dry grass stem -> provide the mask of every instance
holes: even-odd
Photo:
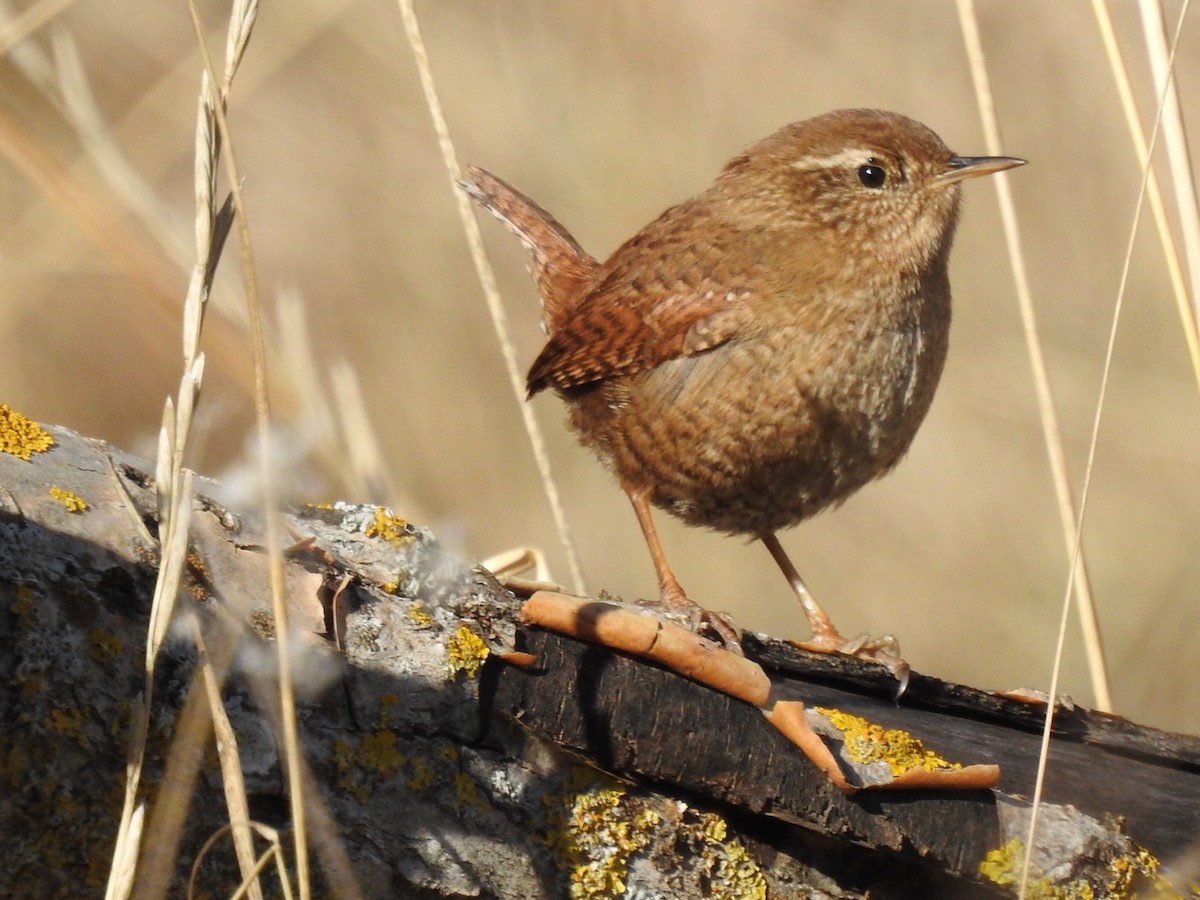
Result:
[[[258,831],[269,843],[268,849],[254,861],[249,875],[231,896],[229,900],[237,900],[246,895],[268,864],[274,861],[281,878],[282,892],[286,900],[291,900],[292,892],[286,877],[286,866],[283,860],[282,847],[277,831],[257,823],[249,823],[250,827]],[[211,835],[201,847],[194,860],[188,884],[188,900],[195,900],[195,883],[198,877],[200,865],[209,852],[225,834],[231,833],[234,826],[230,823],[223,826]]]
[[[362,388],[356,370],[346,360],[337,360],[331,365],[329,373],[333,403],[340,425],[341,442],[345,449],[343,464],[348,466],[352,480],[350,487],[361,497],[386,497],[393,508],[403,509],[409,521],[429,521],[429,516],[418,508],[415,501],[410,498],[398,498],[367,410]]]
[[[197,619],[191,618],[191,635],[198,652],[198,668],[201,674],[211,717],[236,857],[244,880],[244,891],[239,891],[254,900],[262,900],[263,894],[256,877],[262,866],[256,865],[248,802],[236,736],[228,717],[221,696],[221,680],[210,663],[202,632]],[[286,878],[284,878],[284,891],[290,894]]]
[[[1075,594],[1096,707],[1105,711],[1113,710],[1107,663],[1090,583],[1083,555],[1075,555],[1079,544],[1076,528],[1076,514],[1060,425],[1055,407],[1028,279],[1015,207],[1007,174],[1001,173],[994,178],[1032,375],[1045,446],[1047,450],[1067,556],[1072,560]],[[1002,147],[986,65],[972,0],[958,0],[958,9],[985,134],[987,153],[999,155]]]
[[[296,290],[283,290],[277,296],[275,337],[279,357],[288,361],[288,379],[303,403],[301,426],[312,453],[324,471],[335,474],[344,491],[353,497],[383,499],[394,508],[403,509],[407,518],[414,521],[428,521],[430,516],[418,509],[414,500],[397,496],[367,410],[357,375],[349,362],[339,359],[329,365],[330,390],[326,392],[316,362],[317,357],[312,345],[304,303]]]
[[[5,14],[4,26],[0,29],[0,56],[6,55],[12,49],[43,27],[70,6],[75,0],[43,0],[30,6],[16,16],[9,14],[6,3],[0,8]]]
[[[443,163],[450,180],[458,211],[479,281],[483,291],[514,396],[518,405],[543,486],[567,560],[575,592],[584,596],[586,590],[582,572],[553,474],[541,429],[530,405],[525,402],[525,387],[507,319],[492,267],[485,251],[477,220],[465,193],[457,188],[462,172],[440,101],[412,0],[398,0],[407,36],[420,77],[425,99],[437,135]]]
[[[1191,289],[1193,315],[1184,317],[1183,324],[1185,331],[1196,332],[1195,304],[1200,302],[1200,210],[1190,160],[1179,95],[1170,63],[1161,6],[1158,0],[1140,0],[1139,4],[1149,59],[1157,91],[1164,94],[1165,100],[1162,115],[1162,139],[1167,151]]]
[[[275,618],[281,728],[293,828],[296,870],[300,896],[306,900],[311,893],[304,792],[300,776],[301,762],[291,660],[291,639],[288,612],[283,592],[282,550],[276,511],[278,494],[271,463],[270,409],[263,320],[246,209],[240,188],[241,182],[225,111],[228,89],[249,39],[258,5],[256,0],[235,0],[228,33],[226,66],[221,84],[225,90],[210,105],[216,121],[222,160],[228,172],[240,246],[254,369],[255,414],[266,537],[267,560],[272,598],[272,611]],[[204,29],[194,0],[188,3],[205,69],[210,80],[215,82],[215,72]]]
[[[1200,388],[1200,338],[1181,260],[1173,239],[1159,182],[1150,164],[1150,151],[1139,118],[1128,70],[1120,50],[1113,23],[1104,0],[1092,0],[1092,7],[1108,62],[1116,87],[1121,107],[1140,168],[1149,171],[1147,186],[1147,198],[1163,253],[1168,277],[1172,288],[1196,383]],[[1200,300],[1200,294],[1193,292],[1195,300]]]
[[[1136,237],[1152,173],[1150,160],[1159,135],[1163,109],[1171,82],[1169,77],[1162,86],[1155,109],[1154,125],[1148,143],[1146,161],[1142,169],[1142,179],[1133,214],[1107,342],[1100,384],[1094,413],[1076,526],[1075,544],[1063,600],[1043,731],[1018,895],[1024,900],[1028,893],[1041,799],[1043,794],[1055,707],[1058,692],[1073,583],[1081,550],[1082,530],[1086,514],[1093,473],[1102,415],[1107,395],[1117,334],[1124,305]],[[1191,0],[1184,0],[1172,42],[1167,69],[1168,73],[1174,68],[1175,55]]]

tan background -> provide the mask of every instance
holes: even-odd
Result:
[[[357,369],[397,492],[386,500],[477,558],[523,543],[543,547],[560,579],[568,577],[457,221],[396,7],[389,1],[265,3],[230,109],[262,291],[271,306],[284,290],[302,296],[320,367],[348,358]],[[885,106],[926,121],[962,154],[985,152],[958,22],[949,2],[503,2],[440,0],[418,8],[460,154],[501,174],[551,209],[592,253],[602,257],[668,205],[702,188],[729,155],[784,123],[841,106]],[[175,258],[105,182],[59,111],[11,62],[0,63],[0,403],[149,454],[164,397],[178,384],[178,318],[191,232],[192,131],[200,64],[185,4],[78,1],[56,21],[76,40],[98,104],[184,256]],[[896,474],[785,537],[786,547],[845,633],[895,631],[916,669],[986,687],[1047,686],[1067,567],[992,186],[970,183],[952,270],[957,307],[950,361],[929,421]],[[991,1],[978,7],[1007,150],[1033,163],[1012,175],[1042,332],[1078,487],[1109,325],[1139,177],[1088,4]],[[1200,571],[1192,538],[1200,518],[1200,402],[1155,242],[1139,240],[1101,435],[1086,541],[1113,671],[1118,712],[1172,729],[1200,730],[1200,682],[1193,670],[1200,625]],[[630,596],[654,592],[653,574],[624,496],[564,429],[560,405],[549,395],[536,401],[590,586]],[[803,619],[763,548],[685,528],[662,518],[664,541],[682,582],[698,600],[733,612],[745,626],[798,635]],[[225,476],[244,454],[250,417],[236,246],[231,241],[206,339],[209,362],[194,467]],[[537,306],[519,245],[489,219],[483,223],[524,365],[540,349]],[[1115,11],[1144,115],[1152,106],[1140,29],[1130,2]],[[1193,13],[1179,55],[1180,86],[1194,128],[1200,85],[1200,14]],[[287,470],[291,493],[317,500],[343,491],[312,466]],[[1073,622],[1062,689],[1086,704],[1091,697]],[[219,47],[227,8],[211,1],[203,9]],[[304,431],[305,416],[284,396],[278,413]],[[293,378],[287,364],[272,373],[277,385]]]

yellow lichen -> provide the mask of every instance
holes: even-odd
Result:
[[[453,774],[453,781],[456,799],[459,805],[471,805],[481,807],[486,807],[486,802],[480,794],[474,781],[468,774],[460,771]]]
[[[845,747],[850,759],[863,765],[878,761],[887,762],[893,777],[898,777],[908,771],[919,768],[928,771],[933,771],[962,768],[961,764],[949,762],[934,752],[925,748],[921,741],[907,732],[895,729],[887,729],[860,717],[831,708],[815,707],[816,711],[827,717],[835,728],[842,732]]]
[[[404,519],[395,515],[384,506],[376,506],[374,521],[367,526],[364,533],[369,537],[378,536],[391,543],[398,545],[412,541],[414,536],[408,522]]]
[[[273,613],[265,609],[260,608],[251,611],[248,617],[248,623],[251,629],[261,640],[268,641],[275,639],[275,621]]]
[[[40,598],[35,590],[27,584],[21,584],[17,588],[10,607],[12,613],[16,616],[18,625],[22,631],[27,630],[37,622],[38,604]]]
[[[378,723],[380,728],[391,728],[396,724],[398,719],[397,714],[401,701],[398,695],[392,693],[388,693],[381,696]]]
[[[454,635],[450,637],[447,646],[448,665],[452,676],[463,673],[470,677],[476,676],[483,662],[489,654],[489,650],[485,642],[465,624],[460,624]]]
[[[590,787],[543,799],[548,809],[545,841],[561,866],[570,873],[570,897],[579,900],[583,898],[617,898],[625,893],[629,862],[632,856],[650,843],[652,830],[661,820],[660,815],[646,807],[641,798],[629,797],[624,785],[586,770],[582,776],[577,769],[572,775],[573,783],[590,782]]]
[[[715,812],[700,813],[699,844],[699,856],[707,871],[709,879],[709,896],[721,900],[764,900],[767,896],[767,883],[761,869],[740,840],[728,837],[728,826],[726,820]]]
[[[1097,888],[1083,878],[1056,884],[1036,870],[1031,875],[1026,892],[1028,900],[1118,900],[1139,896],[1141,887],[1152,888],[1153,896],[1169,900],[1180,900],[1181,896],[1164,877],[1158,874],[1159,861],[1143,848],[1137,847],[1133,852],[1115,857],[1109,864],[1110,880]],[[1019,884],[1024,860],[1025,844],[1014,837],[1001,847],[990,851],[979,866],[980,874],[997,885],[1012,886]]]
[[[88,509],[88,503],[82,498],[71,492],[56,486],[51,486],[48,492],[50,496],[57,500],[71,513],[79,513]]]
[[[332,761],[334,766],[338,771],[343,772],[349,770],[354,761],[354,752],[350,744],[343,739],[339,738],[334,741],[332,752]]]
[[[1148,850],[1137,845],[1132,852],[1115,858],[1109,863],[1109,869],[1112,879],[1106,886],[1107,895],[1114,897],[1133,897],[1142,892],[1139,888],[1149,888],[1153,896],[1162,900],[1180,900],[1184,896],[1167,878],[1160,874],[1160,861]],[[1189,896],[1193,897],[1200,896],[1200,889],[1193,884],[1189,889]]]
[[[735,839],[726,844],[723,857],[719,862],[711,896],[720,900],[766,900],[767,894],[766,880],[758,865],[741,842]]]
[[[188,576],[188,587],[194,599],[198,602],[205,602],[209,595],[206,585],[211,584],[211,578],[203,558],[197,550],[188,550],[186,557]]]
[[[0,760],[0,776],[11,788],[16,788],[26,781],[31,760],[30,752],[28,748],[20,744],[13,744],[7,751]]]
[[[363,736],[357,747],[343,739],[335,740],[332,751],[332,762],[338,774],[336,781],[338,787],[355,797],[361,803],[367,803],[375,793],[381,780],[392,777],[402,769],[406,762],[406,757],[396,749],[396,736],[391,730],[383,729]]]
[[[418,603],[414,603],[408,608],[407,613],[408,618],[419,628],[425,628],[430,627],[433,623],[433,617]],[[394,592],[394,588],[391,592]]]
[[[39,425],[4,404],[0,404],[0,450],[28,461],[33,453],[46,451],[55,443],[53,437]]]
[[[82,710],[75,708],[50,710],[50,727],[58,734],[71,737],[81,744],[86,745],[86,737],[84,733],[85,716]]]
[[[390,730],[383,730],[363,736],[359,761],[381,775],[390,775],[403,766],[405,762],[405,756],[396,749],[396,734]]]
[[[992,882],[1001,885],[1014,884],[1020,878],[1021,858],[1023,851],[1023,844],[1018,838],[1013,838],[1000,847],[989,851],[979,866],[979,873]]]
[[[373,794],[372,786],[361,775],[361,769],[359,765],[359,751],[346,741],[340,738],[334,741],[332,752],[332,762],[338,774],[336,781],[337,786],[353,796],[361,803],[366,803]]]
[[[409,758],[409,767],[412,773],[405,786],[412,791],[420,791],[432,786],[435,780],[435,769],[426,757],[414,756]]]
[[[93,660],[102,664],[107,664],[118,658],[124,651],[124,645],[119,636],[99,628],[93,628],[88,634],[89,654]]]

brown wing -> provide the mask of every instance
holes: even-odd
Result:
[[[752,325],[754,296],[751,286],[765,283],[758,258],[742,246],[749,236],[723,223],[707,221],[699,201],[689,201],[670,210],[620,248],[600,268],[594,284],[567,315],[532,366],[526,383],[530,396],[546,388],[565,389],[647,370],[669,359],[694,354],[717,346]]]

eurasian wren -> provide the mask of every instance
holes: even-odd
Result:
[[[551,387],[567,402],[573,429],[614,473],[631,500],[654,561],[664,603],[689,603],[665,559],[650,513],[651,503],[691,524],[762,539],[800,598],[814,634],[803,646],[836,651],[848,645],[803,585],[774,533],[839,503],[867,483],[891,470],[905,453],[930,406],[947,351],[950,316],[948,260],[959,208],[961,180],[1021,166],[1020,158],[955,156],[931,129],[907,117],[880,110],[840,110],[786,126],[731,159],[708,190],[666,211],[601,263],[589,256],[552,216],[500,179],[474,166],[464,187],[476,202],[507,223],[529,248],[549,339],[527,375],[529,396]]]

